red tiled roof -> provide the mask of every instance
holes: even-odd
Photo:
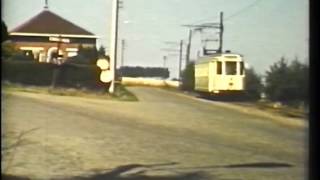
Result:
[[[21,25],[17,27],[10,31],[11,32],[28,33],[36,33],[55,34],[62,34],[83,35],[94,35],[94,34],[76,25],[69,21],[50,11],[46,9],[41,12],[32,18]]]

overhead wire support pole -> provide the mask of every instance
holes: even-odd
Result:
[[[187,46],[186,53],[186,65],[184,66],[187,66],[189,64],[190,60],[190,56],[191,46],[192,32],[193,32],[192,29],[189,29],[189,34]]]
[[[45,4],[44,8],[47,9],[48,9],[48,0],[45,0]]]
[[[187,68],[187,66],[190,62],[191,46],[192,37],[194,33],[194,32],[199,31],[203,30],[201,29],[210,28],[216,28],[218,24],[216,23],[205,23],[207,24],[195,25],[183,25],[181,26],[188,27],[189,29],[188,41],[186,49],[186,55],[185,59],[186,63],[185,65]]]
[[[119,4],[119,0],[113,0],[112,5],[112,21],[111,28],[110,53],[110,68],[112,79],[109,89],[109,93],[113,94],[115,90],[116,71],[117,52],[117,47],[118,29],[118,13],[119,7],[118,9]]]
[[[223,45],[223,33],[224,29],[223,22],[223,12],[220,12],[220,26],[219,41],[219,47],[218,52],[221,53],[222,53],[223,49],[222,47]]]
[[[179,52],[179,57],[178,61],[179,59],[178,72],[178,79],[181,80],[181,74],[182,62],[182,58],[184,57],[181,57],[185,55],[182,54],[183,48],[183,42],[184,44],[183,40],[180,40],[180,43],[176,42],[168,41],[163,42],[166,44],[177,45],[179,45],[179,49],[168,48],[164,48],[160,49],[163,51],[170,52]],[[170,56],[169,54],[168,56]]]
[[[163,68],[166,68],[166,64],[167,56],[163,56]]]
[[[125,45],[125,41],[126,40],[122,39],[121,44],[121,66],[124,66],[124,57]]]
[[[182,59],[182,52],[183,44],[183,40],[181,40],[180,43],[179,59],[179,80],[181,83],[181,73]]]

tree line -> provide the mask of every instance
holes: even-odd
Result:
[[[150,67],[132,66],[123,66],[118,70],[120,75],[122,76],[129,77],[157,77],[165,79],[169,77],[169,72],[168,68],[156,67]]]

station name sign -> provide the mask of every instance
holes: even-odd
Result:
[[[66,38],[56,37],[49,37],[49,41],[62,42],[66,43],[70,43],[70,39]]]

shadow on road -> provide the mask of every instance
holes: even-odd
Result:
[[[199,169],[203,170],[208,169],[225,168],[261,168],[269,168],[267,169],[274,168],[290,168],[294,166],[291,164],[286,163],[270,162],[257,162],[255,163],[249,163],[237,164],[221,165],[205,166],[191,167],[177,168],[177,170],[183,170],[192,169],[194,170]]]
[[[209,176],[204,170],[220,168],[289,168],[294,166],[288,163],[268,162],[257,162],[255,163],[234,164],[224,165],[203,166],[195,167],[172,167],[172,165],[176,165],[177,163],[160,164],[150,165],[132,164],[128,165],[120,166],[108,172],[98,174],[88,177],[74,177],[70,178],[60,179],[58,180],[103,180],[107,179],[114,180],[203,180],[214,179],[218,180],[220,178]],[[144,174],[149,170],[156,171],[169,171],[175,172],[175,175],[155,175],[153,176]],[[193,172],[177,173],[179,171],[191,170]],[[131,171],[135,171],[136,172],[123,175]]]
[[[255,163],[234,164],[224,165],[203,166],[193,167],[171,167],[179,163],[173,163],[153,164],[149,165],[137,164],[132,164],[120,166],[115,168],[111,170],[105,170],[108,172],[102,172],[89,176],[81,176],[71,177],[52,179],[50,180],[204,180],[213,179],[219,180],[219,178],[215,177],[211,174],[211,176],[204,170],[210,170],[218,168],[289,168],[294,166],[288,163],[268,162],[257,162]],[[6,175],[2,175],[1,179],[10,180],[30,180],[26,177],[21,177]],[[159,172],[163,171],[170,172],[175,172],[168,175],[148,175],[145,173],[149,171]],[[181,172],[183,171],[189,171],[187,172]],[[226,178],[222,180],[227,180]]]
[[[208,180],[207,175],[203,172],[197,172],[179,173],[175,173],[172,175],[146,175],[145,173],[153,168],[155,168],[163,166],[169,166],[177,164],[178,163],[167,163],[165,164],[156,164],[150,165],[136,164],[132,164],[120,166],[107,172],[99,173],[86,177],[75,177],[56,179],[54,180]],[[173,169],[175,168],[173,168],[167,167],[166,170]]]
[[[1,179],[6,180],[31,180],[31,179],[27,177],[23,177],[11,175],[5,174],[1,174]]]
[[[224,96],[220,95],[222,96],[205,95],[196,95],[196,98],[207,100],[214,101],[231,102],[250,102],[254,100],[248,98],[245,96],[231,96],[233,95]]]

